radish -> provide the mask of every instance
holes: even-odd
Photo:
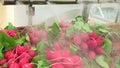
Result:
[[[70,51],[68,50],[61,50],[61,53],[62,57],[70,57],[71,55]]]
[[[98,46],[102,46],[103,42],[102,39],[97,38],[96,41]]]
[[[82,43],[80,46],[82,50],[83,49],[84,51],[88,51],[89,49],[88,45],[86,43]]]
[[[74,35],[73,38],[72,42],[76,45],[80,45],[82,41],[80,36],[78,35]]]
[[[32,57],[27,53],[24,53],[20,55],[20,59],[25,58],[29,59],[30,61]]]
[[[27,53],[32,57],[34,57],[36,54],[37,53],[33,50],[28,50]]]
[[[8,61],[8,65],[15,63],[19,63],[17,62],[19,61],[14,58],[12,58]]]
[[[96,53],[93,51],[89,51],[89,57],[93,59],[97,58],[96,57]]]
[[[98,54],[105,54],[105,52],[101,47],[97,47],[96,49],[95,47],[95,52]]]
[[[13,37],[17,36],[17,32],[14,30],[6,30],[6,35],[8,36],[12,36]]]
[[[33,44],[37,44],[39,41],[38,37],[35,37],[31,38],[32,45]]]
[[[96,33],[94,32],[93,32],[89,34],[90,36],[91,37],[96,39],[98,37]]]
[[[59,50],[63,49],[61,42],[55,42],[53,46],[55,50]]]
[[[6,68],[4,66],[0,66],[0,68]]]
[[[36,68],[30,63],[25,63],[27,64],[24,64],[20,67],[23,68]]]
[[[66,37],[66,33],[64,32],[62,32],[60,36],[61,39],[65,39]]]
[[[18,55],[19,55],[26,51],[26,47],[20,46],[21,45],[17,46],[16,50]]]
[[[42,30],[38,30],[40,31],[40,36],[39,34],[40,38],[39,36],[40,40],[46,40],[48,35],[46,31],[45,33],[45,31],[41,29]],[[38,37],[37,35],[36,37]]]
[[[80,33],[82,34],[80,35],[82,40],[86,42],[87,41],[89,40],[89,34],[85,32],[84,33]]]
[[[8,60],[9,56],[11,56],[12,52],[11,50],[10,50],[6,52],[5,53],[5,58],[7,58]]]
[[[73,68],[82,68],[84,67],[78,65]]]
[[[72,62],[71,57],[67,57],[62,60],[64,64],[63,64],[65,68],[73,68],[74,63]]]
[[[18,55],[13,53],[11,50],[9,52],[8,50],[5,54],[5,58],[8,60],[12,58],[14,58],[18,57]]]
[[[88,43],[90,49],[93,49],[97,47],[97,43],[96,40],[89,40]]]
[[[61,64],[55,64],[51,67],[54,68],[66,68]]]
[[[20,68],[19,64],[17,63],[14,63],[10,64],[9,68]]]
[[[82,62],[81,56],[80,58],[78,55],[77,55],[73,55],[72,57],[71,55],[71,60],[75,65],[83,63]]]
[[[23,59],[20,59],[19,64],[21,66],[26,63],[29,63],[30,62],[29,59],[25,58],[21,58]]]
[[[55,52],[50,55],[52,61],[53,59],[53,62],[59,62],[63,59],[59,57],[62,57],[62,55],[57,51]]]
[[[0,62],[0,64],[5,64],[7,61],[7,59],[1,59]]]

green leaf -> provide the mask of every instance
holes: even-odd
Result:
[[[111,55],[110,54],[112,50],[112,43],[109,39],[105,39],[104,42],[104,43],[103,47],[102,47],[107,54],[107,55]]]
[[[92,32],[91,28],[90,27],[86,22],[83,27],[84,30],[88,32]]]
[[[79,16],[75,18],[77,19],[75,20],[73,25],[74,27],[74,29],[76,29],[80,31],[81,29],[81,31],[92,32],[92,28],[91,30],[90,25],[83,20],[83,17]]]
[[[56,23],[58,22],[54,23],[51,27],[49,32],[50,36],[55,37],[58,35],[59,35],[60,31],[60,27],[58,23]]]
[[[38,61],[38,65],[37,68],[41,68],[43,64],[43,61]]]
[[[70,45],[70,51],[74,54],[78,51],[79,47],[75,46],[77,45],[71,44]]]
[[[6,36],[5,32],[1,32],[3,33],[0,33],[0,43],[2,44],[4,48],[3,52],[8,51],[6,50],[12,49],[15,45],[16,47],[16,42],[15,41],[16,39],[10,36]]]
[[[17,28],[11,24],[11,22],[8,24],[9,25],[5,27],[5,29],[12,30],[16,30]]]
[[[24,37],[23,35],[20,39],[16,39],[15,41],[17,44],[24,45],[26,43],[28,43],[29,39],[29,37],[27,33],[26,33]]]
[[[107,33],[109,31],[103,28],[99,28],[99,31],[103,33]]]
[[[114,61],[115,68],[120,68],[120,58],[119,57],[115,57],[115,63]]]
[[[41,53],[39,54],[32,59],[33,62],[36,63],[40,60],[46,60],[46,54],[45,53]]]
[[[37,45],[37,52],[41,52],[45,50],[47,43],[44,41],[40,41]]]
[[[102,55],[98,56],[97,56],[95,60],[97,61],[95,62],[101,66],[101,67],[105,68],[109,68],[109,64],[105,61],[105,57]]]
[[[0,50],[0,59],[4,58],[4,55],[2,51],[3,47],[1,47]]]
[[[26,41],[30,41],[30,39],[28,33],[26,33],[25,37]]]
[[[71,34],[72,36],[75,32],[75,30],[73,26],[72,27],[68,27],[66,31],[66,35],[67,37],[71,37]]]

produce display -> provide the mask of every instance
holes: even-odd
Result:
[[[58,22],[54,22],[53,25],[52,25],[48,27],[45,26],[45,23],[43,23],[39,25],[28,28],[28,30],[27,31],[21,30],[14,26],[10,23],[4,29],[0,30],[0,68],[120,68],[120,36],[119,32],[115,29],[110,28],[105,26],[96,24],[97,25],[91,25],[85,22],[81,16],[77,16],[72,22],[64,21]],[[26,28],[28,27],[23,27]]]

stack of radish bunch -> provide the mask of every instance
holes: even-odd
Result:
[[[28,45],[24,46],[22,46],[18,45],[17,47],[12,50],[10,50],[6,52],[5,53],[4,57],[5,56],[4,58],[0,60],[0,64],[4,65],[2,66],[0,66],[0,68],[34,68],[33,64],[31,64],[31,62],[32,58],[36,55],[35,51],[30,49],[30,47]]]
[[[57,46],[53,46],[55,50],[48,49],[46,52],[47,56],[47,59],[51,62],[53,62],[52,67],[53,68],[83,68],[82,61],[81,57],[75,54],[72,54],[70,51],[70,50],[63,48],[62,48],[60,43],[57,43]]]
[[[95,59],[97,54],[105,54],[104,50],[102,49],[103,41],[101,36],[96,34],[95,32],[90,33],[90,34],[83,32],[84,33],[74,35],[72,41],[75,45],[79,45],[81,49],[88,52],[90,57],[94,59]]]
[[[33,30],[35,29],[29,31],[29,36],[32,44],[35,45],[40,41],[43,40],[47,40],[47,34],[48,36],[47,31],[46,33],[43,29],[37,30]]]

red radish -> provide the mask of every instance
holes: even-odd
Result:
[[[61,39],[65,39],[66,37],[66,33],[64,32],[62,32],[60,36]]]
[[[98,35],[97,39],[102,39],[102,36],[100,35]]]
[[[72,23],[67,21],[63,21],[63,19],[60,24],[61,27],[67,27],[72,26]]]
[[[0,64],[3,64],[7,62],[7,59],[1,59],[0,62]]]
[[[20,68],[19,64],[17,63],[14,63],[10,64],[9,68]]]
[[[6,30],[7,37],[8,36],[12,36],[13,37],[17,36],[17,32],[14,30]]]
[[[117,50],[120,50],[120,44],[119,43],[115,43],[114,45]]]
[[[85,33],[81,33],[81,37],[84,42],[85,40],[85,42],[89,40],[89,34],[84,32]]]
[[[69,50],[61,50],[61,53],[62,57],[67,57],[71,56],[71,54]]]
[[[95,47],[95,52],[98,54],[105,54],[105,52],[101,47],[97,47],[96,49]]]
[[[20,59],[19,64],[21,66],[26,63],[29,63],[29,59],[25,58],[21,58],[23,59]]]
[[[66,31],[67,27],[61,27],[62,31]]]
[[[5,52],[5,58],[7,58],[8,60],[8,58],[12,53],[12,51],[10,49],[9,51]]]
[[[28,53],[31,57],[33,57],[37,54],[36,53],[34,50],[28,50],[27,54]]]
[[[30,61],[32,57],[27,53],[24,53],[20,55],[20,59],[25,58],[29,59]]]
[[[71,59],[72,61],[75,65],[83,63],[82,62],[82,61],[81,57],[77,56],[78,55],[74,55],[70,57],[72,58]]]
[[[6,68],[4,66],[0,66],[0,68]]]
[[[40,36],[40,40],[46,40],[47,39],[47,35],[48,35],[46,31],[45,33],[45,31],[41,29],[42,30],[38,30],[40,31],[40,35],[38,36]]]
[[[98,46],[102,46],[103,42],[102,39],[97,38],[96,41]]]
[[[89,57],[93,59],[97,58],[96,57],[96,53],[93,51],[89,51]]]
[[[93,33],[90,33],[90,37],[91,37],[96,39],[97,38],[97,34],[95,32],[91,32]]]
[[[24,64],[20,67],[23,68],[36,68],[30,63],[25,63],[27,64]]]
[[[55,52],[50,55],[51,59],[52,60],[54,61],[52,62],[59,62],[63,59],[60,57],[62,57],[60,53],[58,52],[60,51],[57,51]]]
[[[82,41],[80,35],[74,35],[73,38],[72,42],[76,45],[80,45]]]
[[[14,58],[12,58],[8,61],[8,65],[15,63],[18,63],[18,60]]]
[[[35,44],[39,42],[39,41],[38,37],[33,37],[31,40],[32,44]]]
[[[18,57],[18,55],[13,53],[12,51],[7,51],[5,54],[5,58],[8,60],[12,58],[14,58]]]
[[[17,46],[16,50],[18,55],[19,55],[26,51],[26,47],[22,46],[18,45],[20,46]]]
[[[54,68],[66,68],[61,64],[55,64],[51,67]]]
[[[96,40],[89,40],[88,43],[90,49],[93,49],[97,47],[97,43]]]
[[[55,50],[59,50],[63,49],[61,42],[55,42],[53,46],[55,49]]]
[[[82,43],[80,46],[82,50],[83,49],[84,51],[88,51],[89,49],[88,45],[86,43]]]
[[[73,68],[74,64],[71,59],[71,57],[67,57],[62,60],[64,64],[63,64],[65,68]]]
[[[73,68],[84,68],[82,66],[78,65]]]

